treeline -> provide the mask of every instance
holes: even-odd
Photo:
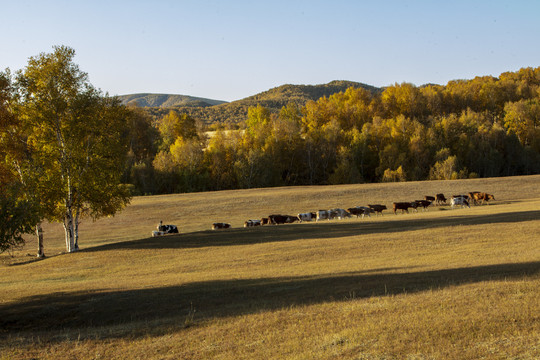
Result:
[[[524,68],[516,72],[503,73],[497,78],[489,76],[449,82],[446,86],[430,85],[419,87],[407,83],[391,85],[380,92],[351,87],[344,91],[309,102],[301,107],[292,101],[276,113],[261,105],[250,107],[244,122],[235,127],[218,128],[210,134],[206,125],[187,114],[172,111],[155,120],[142,110],[133,111],[130,153],[123,180],[132,184],[135,194],[151,194],[276,186],[328,184],[508,176],[540,173],[540,68]]]

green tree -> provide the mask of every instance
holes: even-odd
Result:
[[[41,209],[40,197],[36,196],[40,189],[27,181],[24,176],[24,172],[21,164],[26,163],[32,166],[31,157],[25,142],[27,138],[22,132],[22,124],[15,111],[15,103],[16,97],[10,73],[7,69],[5,73],[0,73],[0,155],[0,186],[1,208],[0,215],[1,251],[23,242],[22,234],[31,232],[35,226],[36,234],[38,238],[38,257],[44,257],[43,235],[41,228],[41,222],[43,215]],[[34,167],[33,172],[38,173],[39,169]]]
[[[128,146],[127,115],[125,107],[121,106],[118,99],[104,96],[89,83],[87,75],[72,61],[76,51],[68,47],[56,46],[53,53],[44,53],[30,58],[26,68],[18,72],[16,86],[20,97],[17,109],[26,138],[27,148],[32,155],[31,168],[27,162],[20,167],[34,187],[51,189],[38,194],[47,198],[39,200],[55,206],[46,210],[46,218],[62,222],[65,230],[66,249],[69,253],[78,250],[78,227],[81,219],[86,216],[96,218],[113,215],[129,203],[130,195],[127,187],[120,182]],[[32,172],[32,167],[41,171]]]

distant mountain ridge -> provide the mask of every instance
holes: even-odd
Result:
[[[203,98],[184,95],[169,94],[139,93],[139,94],[120,95],[118,97],[124,105],[134,105],[140,107],[150,107],[169,108],[179,106],[202,106],[200,107],[212,106],[222,104],[228,102],[224,101]]]
[[[374,93],[382,93],[383,89],[361,83],[341,80],[335,80],[326,84],[314,85],[297,85],[287,84],[279,86],[243,99],[230,102],[180,95],[154,94],[145,93],[119,96],[123,104],[142,107],[156,117],[163,116],[171,110],[189,114],[190,116],[207,124],[218,122],[225,123],[235,123],[245,120],[249,107],[260,105],[276,113],[283,107],[292,102],[301,107],[311,100],[315,101],[324,96],[328,97],[336,93],[342,92],[351,87],[356,88],[363,88]]]

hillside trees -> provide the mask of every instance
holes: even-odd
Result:
[[[122,179],[122,183],[132,184],[133,191],[135,195],[141,195],[154,192],[156,186],[155,171],[152,164],[157,152],[160,137],[158,129],[153,126],[153,119],[148,113],[139,108],[129,106],[126,110],[128,129],[129,149]]]
[[[161,136],[158,140],[160,150],[153,161],[153,165],[157,173],[159,179],[157,185],[160,193],[201,191],[207,189],[206,179],[208,171],[204,164],[203,152],[206,146],[205,139],[201,132],[201,125],[189,115],[171,110],[168,114],[158,120],[157,127]]]
[[[47,203],[44,214],[47,219],[62,222],[65,230],[66,251],[71,252],[78,250],[78,227],[82,217],[94,218],[113,215],[127,204],[130,198],[128,188],[120,183],[121,173],[128,150],[127,136],[126,109],[120,105],[117,99],[104,96],[89,83],[86,75],[73,61],[74,49],[58,45],[52,53],[44,53],[30,58],[26,68],[18,72],[16,85],[19,96],[18,112],[21,120],[26,149],[32,160],[26,159],[22,162],[26,179],[37,189],[40,203]]]
[[[540,109],[540,68],[528,68],[502,74],[498,78],[491,76],[477,77],[471,80],[454,80],[445,85],[429,85],[418,87],[409,83],[394,84],[377,92],[355,87],[298,105],[293,99],[278,112],[262,105],[268,103],[254,97],[243,122],[234,127],[223,123],[212,127],[220,129],[205,136],[194,118],[187,115],[170,112],[155,120],[160,136],[156,143],[161,150],[153,160],[158,182],[169,186],[156,186],[155,192],[168,192],[297,185],[338,184],[344,183],[507,176],[540,172],[540,138],[538,121]]]

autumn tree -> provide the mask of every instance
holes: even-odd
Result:
[[[37,188],[48,188],[46,192],[39,192],[46,202],[55,206],[46,210],[46,218],[62,222],[65,230],[66,251],[71,252],[78,250],[78,227],[82,218],[86,216],[94,219],[115,214],[129,202],[130,196],[128,189],[121,184],[120,180],[127,150],[127,135],[126,110],[117,99],[105,96],[90,84],[87,75],[72,61],[76,51],[68,47],[56,46],[53,53],[42,53],[30,59],[26,68],[18,72],[16,86],[20,97],[17,109],[25,132],[27,149],[32,156],[32,166],[22,163],[26,178]]]
[[[10,72],[6,71],[5,73],[0,73],[0,154],[2,154],[0,158],[0,253],[24,243],[23,235],[34,231],[41,218],[38,205],[35,201],[25,193],[24,187],[18,174],[14,171],[13,162],[18,160],[23,156],[17,143],[17,137],[20,131],[19,126],[19,120],[13,110],[14,95]],[[43,252],[38,252],[38,256],[43,256]]]
[[[529,100],[522,100],[517,102],[507,103],[505,107],[505,111],[504,124],[509,131],[515,134],[523,145],[535,147],[537,151],[540,151],[540,99],[531,99]]]

